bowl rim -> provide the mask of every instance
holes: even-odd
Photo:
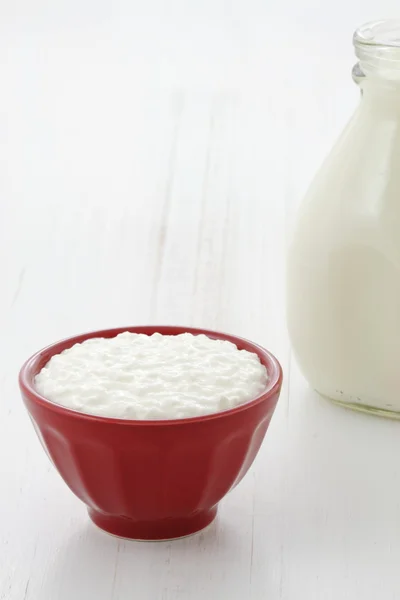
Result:
[[[45,347],[35,353],[25,361],[20,370],[18,379],[21,392],[36,404],[59,414],[86,421],[97,422],[103,424],[153,426],[180,425],[218,419],[245,411],[269,399],[277,393],[282,385],[283,375],[282,368],[276,357],[270,352],[261,346],[245,338],[209,329],[179,326],[158,325],[141,325],[97,330],[64,338]],[[58,404],[46,398],[38,393],[34,385],[34,377],[53,356],[74,345],[95,337],[111,338],[126,331],[151,335],[156,332],[165,335],[178,335],[184,333],[190,333],[194,335],[202,334],[215,339],[227,340],[235,344],[240,349],[246,349],[257,354],[261,362],[267,369],[269,377],[266,389],[255,398],[233,408],[209,414],[190,417],[171,419],[157,419],[151,420],[127,419],[90,414]]]

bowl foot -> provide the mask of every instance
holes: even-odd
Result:
[[[90,508],[88,510],[89,515],[94,524],[109,534],[128,539],[143,541],[143,540],[154,541],[169,540],[188,536],[197,532],[208,526],[214,519],[217,513],[217,506],[211,509],[199,512],[189,517],[170,519],[166,519],[151,521],[140,521],[132,520],[127,517],[120,516],[112,516],[101,513]]]

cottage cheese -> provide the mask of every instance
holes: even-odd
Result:
[[[255,398],[265,389],[268,378],[267,371],[255,353],[241,350],[228,341],[212,339],[204,335],[193,335],[188,333],[172,336],[158,334],[148,335],[125,332],[113,338],[94,338],[75,345],[52,358],[35,378],[36,389],[41,395],[58,404],[86,413],[108,417],[145,420],[185,418],[213,413],[232,408]]]

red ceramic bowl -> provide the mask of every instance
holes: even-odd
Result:
[[[128,538],[152,540],[176,538],[193,533],[207,526],[215,518],[218,503],[243,477],[251,465],[263,440],[279,396],[282,380],[282,372],[279,363],[269,352],[257,345],[241,338],[206,330],[161,326],[142,326],[92,332],[58,342],[38,352],[25,363],[20,372],[19,381],[22,396],[42,445],[68,486],[87,505],[92,521],[106,532]],[[62,407],[41,397],[35,389],[34,378],[50,358],[77,343],[93,337],[113,337],[124,331],[149,334],[156,332],[172,335],[188,332],[231,341],[239,348],[256,353],[269,372],[268,387],[262,395],[236,408],[205,416],[175,420],[127,420],[93,416]]]

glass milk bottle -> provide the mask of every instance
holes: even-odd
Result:
[[[288,326],[294,352],[303,373],[313,388],[323,395],[348,407],[400,419],[400,21],[381,21],[361,27],[354,35],[354,46],[359,62],[353,69],[353,77],[361,90],[360,104],[311,186],[300,210],[288,256],[287,305]]]

